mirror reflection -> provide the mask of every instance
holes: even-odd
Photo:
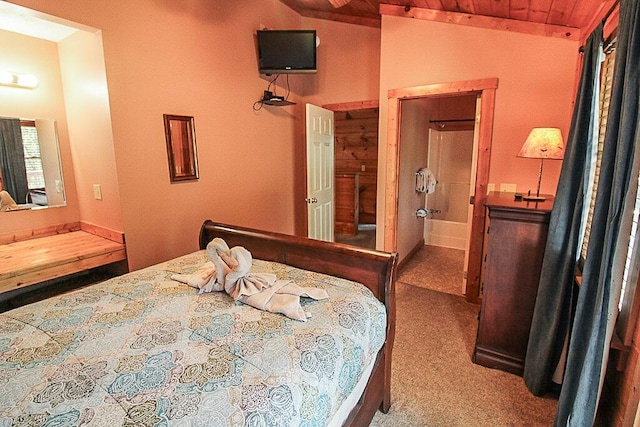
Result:
[[[55,121],[51,119],[32,119],[5,117],[0,117],[0,212],[6,212],[66,205],[58,143]]]

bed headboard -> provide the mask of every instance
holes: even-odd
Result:
[[[200,236],[200,248],[205,249],[207,244],[215,237],[219,237],[225,240],[230,247],[237,246],[242,246],[249,250],[254,258],[277,262],[308,270],[332,275],[359,282],[370,288],[377,298],[386,303],[388,294],[392,290],[397,262],[397,254],[357,248],[351,246],[294,236],[217,223],[207,220],[202,224]]]

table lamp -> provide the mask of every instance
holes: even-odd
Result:
[[[562,135],[560,129],[556,128],[533,128],[517,156],[518,157],[540,159],[540,164],[538,182],[536,195],[527,195],[523,196],[523,200],[536,201],[544,201],[546,197],[540,196],[540,189],[543,167],[543,161],[546,159],[563,159],[564,149]]]

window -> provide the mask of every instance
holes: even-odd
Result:
[[[586,258],[592,220],[596,199],[596,191],[599,180],[600,169],[606,128],[608,119],[608,114],[613,76],[613,69],[615,61],[615,42],[610,44],[604,52],[605,56],[601,66],[599,97],[599,119],[597,125],[598,142],[596,147],[592,151],[592,155],[590,168],[589,185],[587,196],[589,203],[588,207],[583,216],[583,229],[579,265],[582,266]]]
[[[626,254],[623,271],[622,271],[620,300],[618,304],[619,314],[618,320],[616,324],[616,333],[624,345],[631,345],[633,337],[634,328],[637,322],[638,312],[640,308],[635,300],[635,291],[637,287],[640,265],[640,260],[638,256],[638,232],[640,212],[640,175],[633,183],[637,189],[631,220],[628,225],[630,229],[628,237],[628,242],[623,242],[626,247]]]
[[[613,266],[614,281],[620,281],[622,289],[618,306],[619,314],[615,328],[614,340],[624,345],[630,345],[640,306],[639,302],[634,302],[634,298],[640,264],[637,254],[637,240],[640,212],[640,176],[634,182],[637,189],[633,211],[627,210],[622,214],[628,216],[621,224],[621,232],[626,228],[625,238],[618,243],[626,255],[619,263],[624,265]],[[611,95],[615,57],[615,39],[604,49],[604,56],[601,67],[598,98],[599,108],[599,117],[597,123],[597,145],[592,149],[589,171],[589,185],[587,196],[589,202],[583,214],[583,228],[578,264],[579,268],[583,268],[584,260],[589,256],[587,251],[594,209],[596,204],[596,195],[600,174],[600,170]]]
[[[28,188],[31,190],[36,189],[45,189],[45,183],[43,167],[38,139],[37,129],[33,120],[21,120],[21,129],[24,149],[25,163],[27,175]]]

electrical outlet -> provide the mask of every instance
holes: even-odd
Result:
[[[93,186],[94,198],[97,200],[102,200],[101,184],[93,184]]]
[[[366,167],[365,164],[362,164],[361,167],[361,171],[364,172],[366,171]]]

